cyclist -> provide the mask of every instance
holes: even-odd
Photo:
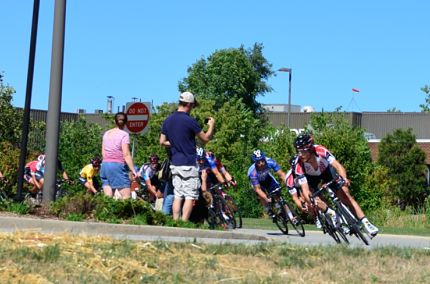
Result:
[[[149,162],[142,165],[138,172],[138,177],[143,182],[142,186],[148,190],[152,197],[157,199],[163,197],[163,193],[159,190],[160,186],[160,182],[158,178],[158,174],[157,174],[160,169],[159,157],[155,154],[151,154],[149,158]]]
[[[300,189],[300,185],[298,183],[297,176],[293,170],[294,167],[297,162],[298,158],[298,155],[295,155],[289,160],[290,168],[286,174],[286,184],[288,191],[297,207],[301,209],[303,212],[307,213],[309,212],[307,204],[304,199]]]
[[[340,164],[329,150],[323,146],[314,144],[313,138],[307,133],[299,134],[293,143],[298,152],[300,158],[294,168],[294,172],[297,174],[299,183],[301,187],[305,200],[309,203],[310,190],[314,190],[318,188],[318,185],[321,181],[326,182],[333,180],[336,174],[342,177],[345,183],[339,183],[333,186],[333,189],[342,202],[349,206],[363,225],[368,234],[372,237],[376,236],[380,230],[375,226],[369,222],[361,208],[350,193],[348,186],[350,185],[350,181],[348,180],[345,168]],[[323,201],[318,203],[318,205],[321,210],[327,210],[327,205]]]
[[[41,184],[41,188],[43,187],[44,183],[44,175],[46,160],[46,155],[44,154],[42,154],[38,156],[38,162],[36,166],[38,176],[39,175],[41,175],[40,181],[39,181]],[[57,171],[61,173],[63,178],[67,183],[71,183],[71,181],[68,175],[63,166],[61,161],[57,158]]]
[[[85,166],[80,172],[79,182],[86,188],[88,193],[95,194],[99,192],[100,185],[97,178],[95,178],[99,173],[100,168],[101,164],[101,159],[98,157],[95,157],[91,158],[90,163]]]
[[[253,188],[265,210],[272,219],[275,217],[269,206],[272,201],[270,197],[268,197],[266,193],[269,193],[280,188],[280,184],[278,182],[271,173],[272,169],[285,184],[286,182],[286,174],[276,162],[276,161],[271,158],[267,157],[263,151],[258,149],[253,152],[252,157],[253,164],[249,168],[247,174]],[[294,222],[295,221],[289,208],[286,206],[287,213],[289,218]]]
[[[43,155],[39,155],[37,159],[29,162],[25,165],[24,172],[24,180],[28,182],[29,184],[33,185],[33,188],[29,191],[33,194],[36,194],[42,190],[43,184],[43,172],[40,170],[44,170],[44,164],[45,156]]]
[[[215,156],[212,152],[206,152],[203,148],[199,147],[196,149],[197,155],[197,160],[199,167],[201,175],[201,188],[204,193],[209,187],[218,183],[225,183],[228,185],[236,186],[237,184],[231,175],[225,168],[222,164]]]

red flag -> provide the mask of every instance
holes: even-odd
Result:
[[[360,90],[355,88],[352,88],[352,91],[355,92],[360,92]]]

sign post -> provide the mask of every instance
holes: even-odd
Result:
[[[134,157],[135,140],[137,134],[145,134],[148,130],[148,124],[150,117],[151,113],[150,112],[151,108],[150,103],[134,102],[130,103],[127,103],[126,107],[127,121],[126,125],[126,129],[130,134],[134,134],[133,136],[132,153],[132,157]]]

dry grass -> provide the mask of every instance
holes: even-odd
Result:
[[[353,249],[339,246],[327,247],[302,247],[283,244],[239,245],[211,245],[191,243],[137,242],[113,240],[105,237],[96,237],[61,235],[41,234],[35,231],[27,231],[11,234],[0,234],[0,283],[184,283],[306,283],[310,282],[323,283],[333,282],[340,283],[428,283],[430,276],[430,251],[405,249],[385,248],[371,250],[360,248]]]

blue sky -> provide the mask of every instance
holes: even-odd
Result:
[[[114,111],[135,97],[158,105],[164,102],[175,102],[178,97],[178,82],[187,75],[186,69],[201,58],[210,56],[216,50],[243,46],[250,48],[255,42],[264,44],[263,54],[276,70],[282,67],[292,68],[292,104],[304,106],[311,105],[317,110],[331,111],[340,106],[347,111],[384,111],[394,108],[407,112],[420,111],[419,105],[425,102],[425,95],[419,88],[430,84],[430,25],[428,21],[429,1],[370,0],[356,1],[303,1],[209,0],[157,1],[129,0],[118,1],[94,0],[67,1],[62,111],[74,112],[79,108],[92,112],[96,109],[106,110],[106,96],[115,96]],[[33,0],[0,0],[1,43],[0,48],[0,70],[5,74],[5,83],[15,88],[14,106],[24,106],[33,4]],[[48,109],[54,0],[41,0],[32,104],[32,108]],[[288,103],[288,73],[280,73],[268,80],[274,91],[258,99],[261,103]],[[358,88],[361,92],[353,95],[351,88]]]

